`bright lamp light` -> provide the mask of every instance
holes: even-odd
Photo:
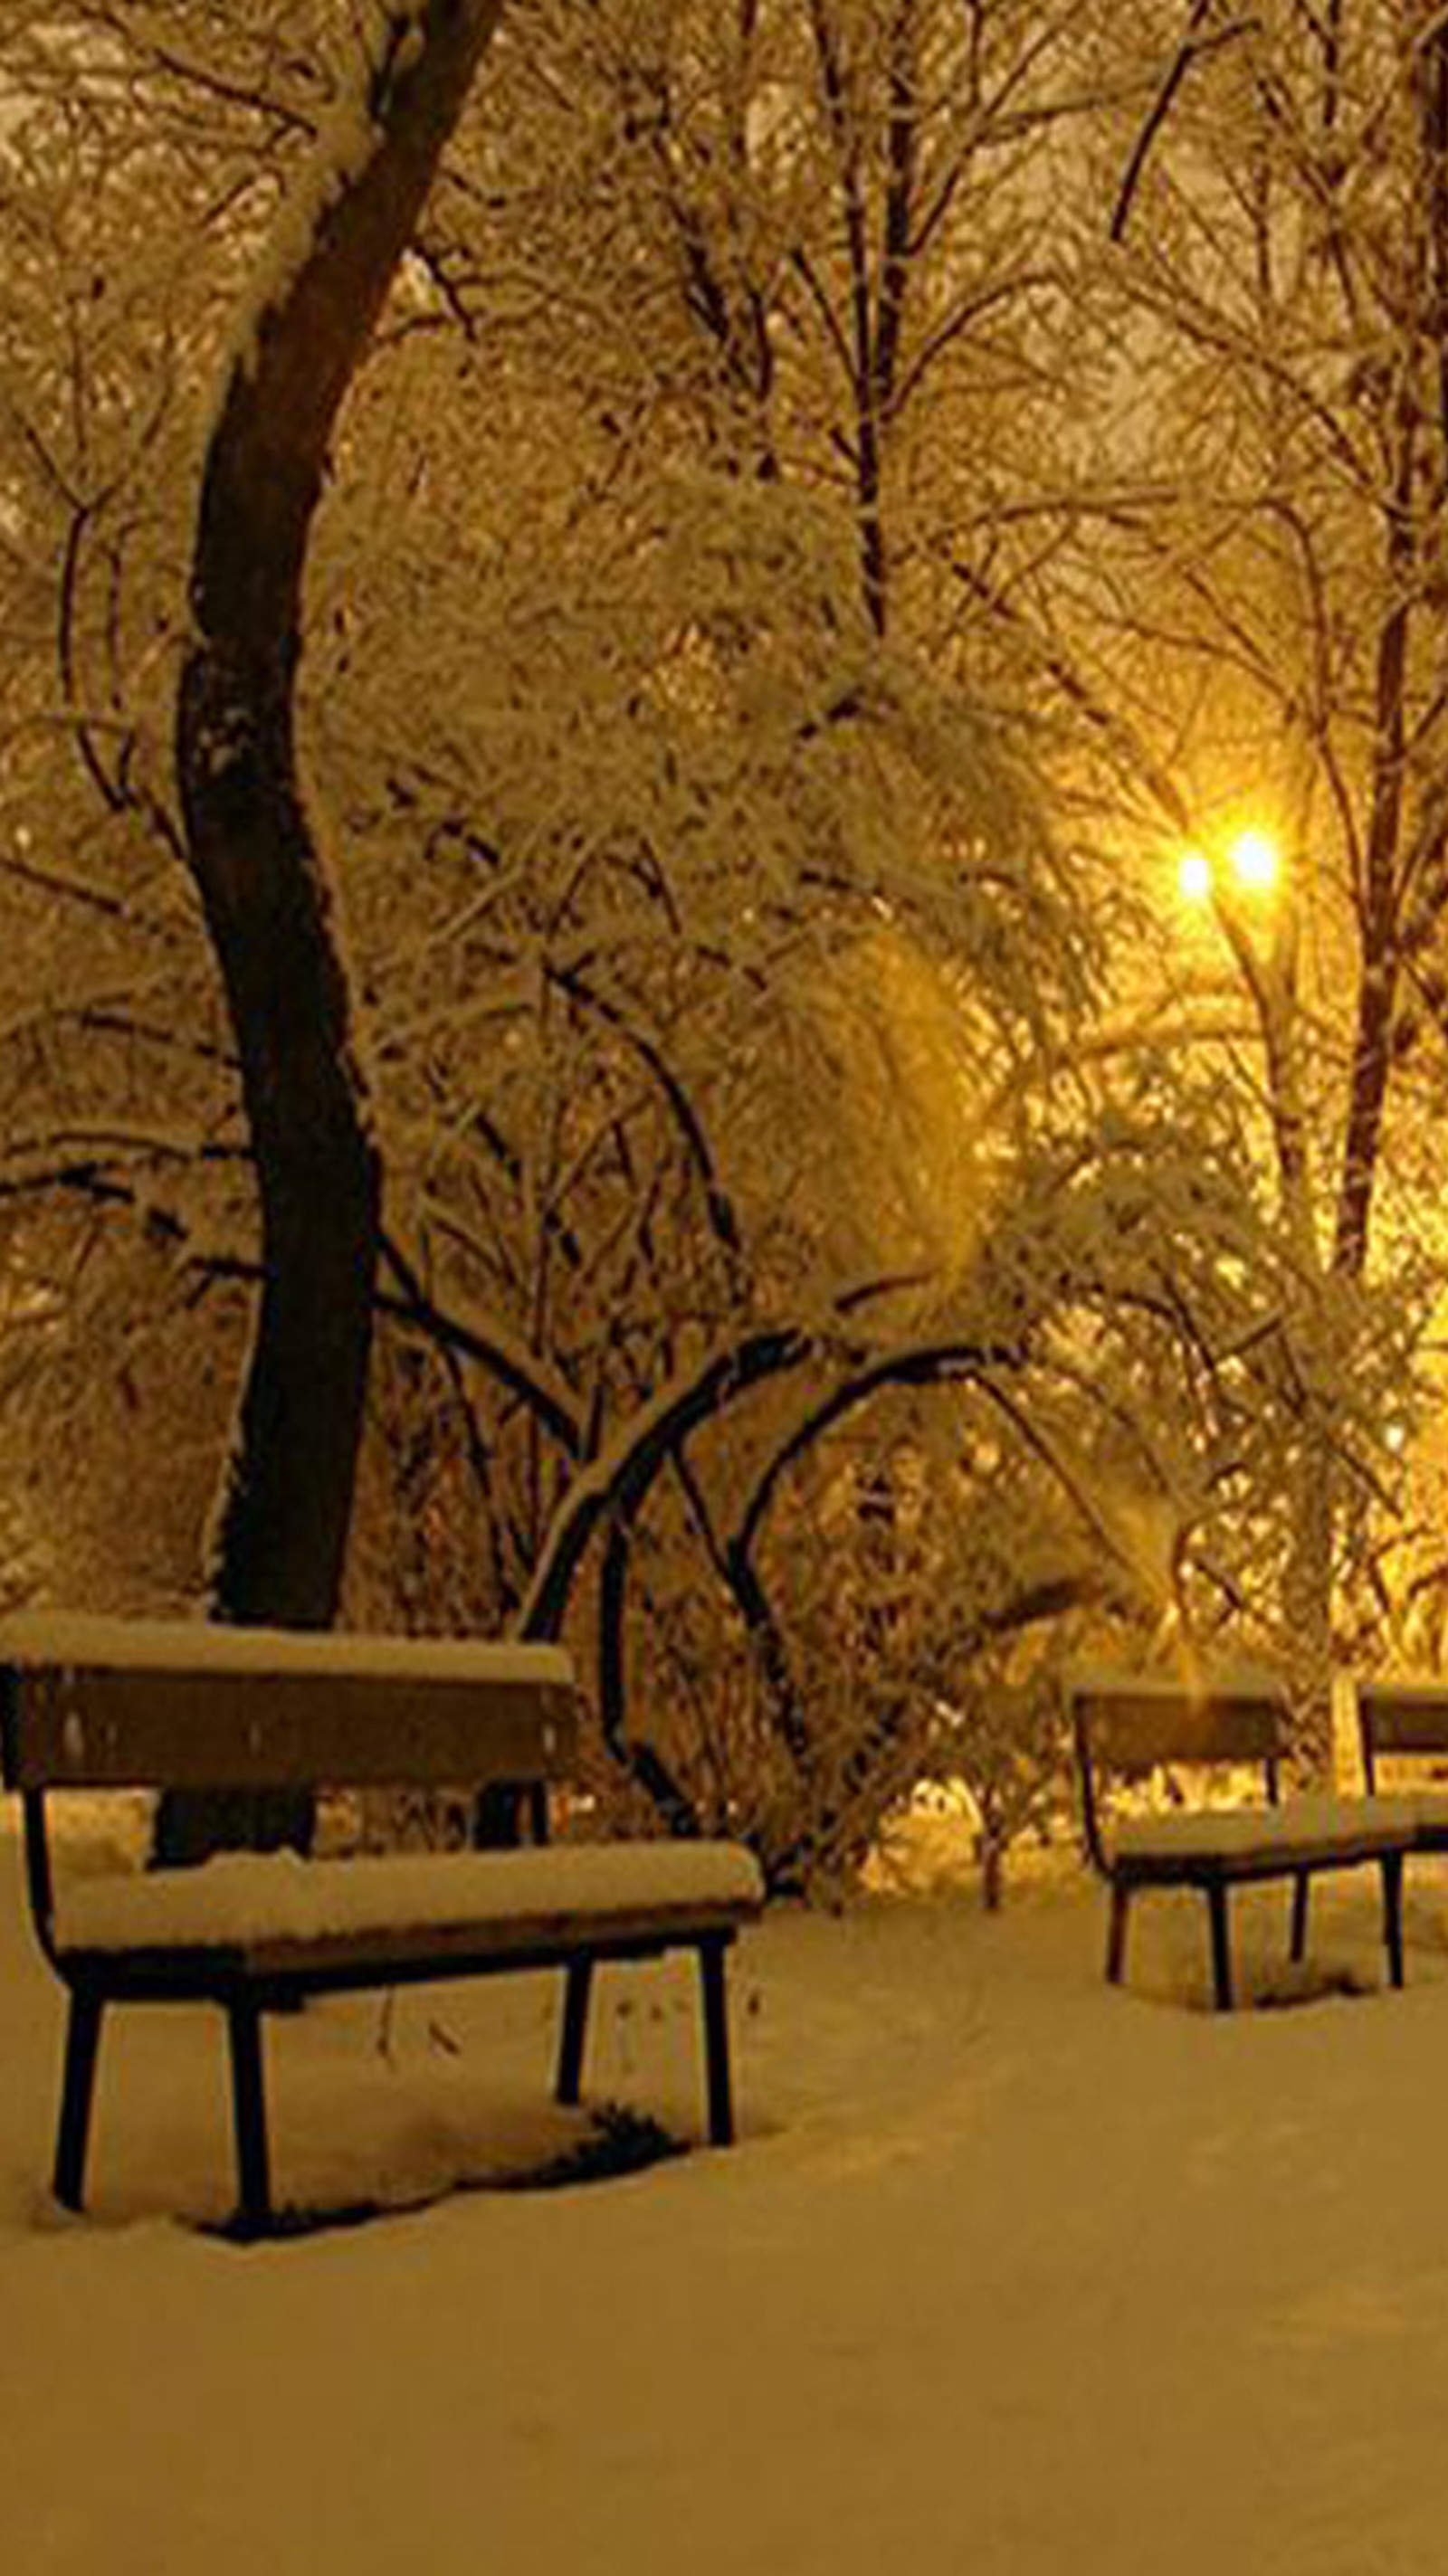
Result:
[[[1255,892],[1268,892],[1276,883],[1282,870],[1279,849],[1269,835],[1257,829],[1247,829],[1238,834],[1230,845],[1228,858],[1234,877],[1243,888]]]
[[[1211,898],[1213,880],[1210,861],[1202,850],[1192,847],[1182,852],[1178,865],[1178,889],[1183,898],[1192,902],[1205,902]]]

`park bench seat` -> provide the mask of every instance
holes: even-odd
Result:
[[[1270,1875],[1300,1865],[1312,1866],[1326,1854],[1341,1853],[1345,1864],[1373,1857],[1384,1850],[1400,1849],[1415,1836],[1424,1802],[1411,1794],[1373,1799],[1305,1792],[1282,1801],[1220,1808],[1186,1808],[1124,1818],[1106,1829],[1103,1839],[1112,1867],[1119,1872],[1141,1864],[1165,1881],[1174,1863],[1188,1867],[1207,1861],[1229,1876]],[[1448,1800],[1443,1801],[1443,1815],[1448,1821]]]
[[[751,1854],[735,1844],[701,1842],[555,1846],[490,1852],[313,1859],[290,1852],[219,1857],[195,1868],[81,1879],[66,1889],[57,1905],[52,1933],[58,1956],[72,1963],[89,1955],[164,1955],[179,1972],[183,1961],[232,1957],[254,1974],[282,1974],[300,1961],[317,1974],[377,1957],[383,1965],[466,1952],[480,1936],[501,1951],[569,1939],[579,1927],[616,1939],[636,1939],[666,1930],[674,1917],[689,1927],[730,1922],[760,1901],[760,1874]]]
[[[636,1840],[548,1842],[548,1790],[576,1771],[579,1699],[569,1658],[559,1647],[219,1628],[192,1621],[126,1621],[33,1611],[0,1623],[0,1741],[5,1781],[24,1801],[28,1885],[36,1937],[71,1998],[53,2186],[62,2204],[79,2210],[102,2016],[110,2004],[213,2002],[228,2018],[238,2185],[234,2234],[251,2238],[274,2228],[261,2040],[263,2017],[313,1995],[549,1967],[564,1972],[556,2098],[579,2101],[594,1969],[692,1949],[700,1970],[708,2137],[721,2146],[734,2136],[725,1977],[727,1949],[763,1908],[763,1882],[753,1855],[733,1842]],[[506,1787],[541,1838],[525,1849],[317,1858],[292,1852],[228,1853],[195,1866],[89,1875],[58,1868],[48,1827],[48,1802],[64,1790]]]

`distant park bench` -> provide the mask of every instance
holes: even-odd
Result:
[[[87,1876],[56,1870],[47,1823],[49,1793],[60,1790],[426,1787],[502,1783],[524,1790],[546,1829],[546,1786],[569,1776],[576,1755],[577,1701],[569,1659],[560,1648],[220,1628],[186,1622],[131,1622],[32,1612],[0,1623],[0,1736],[5,1784],[23,1797],[29,1898],[40,1947],[71,1996],[53,2186],[62,2205],[80,2210],[102,2015],[110,2003],[215,2003],[228,2018],[238,2196],[233,2232],[249,2238],[274,2228],[262,2047],[262,2016],[318,1994],[558,1966],[565,1972],[556,2098],[579,2101],[592,1979],[597,1965],[691,1949],[700,1965],[709,2139],[720,2146],[733,2139],[725,1958],[739,1928],[759,1914],[763,1889],[753,1856],[733,1843],[627,1841],[467,1853],[304,1859],[294,1853],[226,1855],[203,1866]]]
[[[1364,1784],[1369,1794],[1410,1798],[1414,1823],[1413,1852],[1448,1854],[1448,1679],[1389,1678],[1355,1683],[1355,1701]]]
[[[1187,1888],[1201,1892],[1208,1911],[1214,1999],[1221,2010],[1234,2002],[1228,1895],[1239,1885],[1281,1879],[1293,1882],[1290,1955],[1297,1962],[1306,1954],[1310,1882],[1320,1873],[1373,1863],[1381,1874],[1383,1935],[1391,1984],[1403,1985],[1401,1890],[1405,1856],[1420,1847],[1418,1813],[1410,1799],[1280,1795],[1286,1736],[1284,1701],[1269,1679],[1210,1680],[1195,1690],[1174,1681],[1125,1675],[1078,1676],[1068,1691],[1088,1853],[1111,1893],[1105,1974],[1115,1984],[1124,1975],[1129,1906],[1142,1890]],[[1260,1796],[1250,1805],[1212,1806],[1193,1801],[1170,1809],[1118,1813],[1114,1802],[1122,1785],[1184,1770],[1198,1780],[1246,1771],[1257,1779]]]

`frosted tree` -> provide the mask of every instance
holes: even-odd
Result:
[[[1116,273],[1143,350],[1166,365],[1170,429],[1185,447],[1185,469],[1135,514],[1144,599],[1163,601],[1179,694],[1206,678],[1183,752],[1199,813],[1252,801],[1253,781],[1210,776],[1211,761],[1256,769],[1313,902],[1357,954],[1346,1091],[1330,1188],[1326,1247],[1334,1269],[1358,1276],[1367,1255],[1391,1081],[1436,1009],[1433,955],[1442,899],[1441,539],[1445,468],[1441,327],[1448,105],[1448,51],[1432,14],[1349,0],[1309,30],[1297,12],[1269,11],[1254,27],[1188,33],[1169,67],[1182,73],[1179,96],[1139,133],[1113,208]],[[1167,549],[1183,566],[1173,589]],[[1295,1147],[1278,1134],[1285,1168]]]
[[[316,1624],[332,1616],[340,1586],[370,1342],[380,1180],[351,1033],[349,999],[317,837],[298,774],[294,707],[306,549],[340,406],[410,240],[440,154],[460,115],[499,7],[400,3],[367,11],[355,63],[242,304],[203,467],[190,592],[192,631],[181,676],[177,737],[181,838],[226,994],[261,1213],[259,1313],[217,1536],[215,1603],[222,1616]],[[83,81],[109,69],[104,33],[39,16],[29,68],[37,85],[90,33],[100,44],[79,58]],[[172,1858],[203,1845],[218,1824],[180,1802],[161,1818],[159,1842]],[[75,738],[104,803],[129,803],[83,717]],[[74,639],[62,634],[61,676],[73,675]],[[72,503],[72,531],[84,529],[86,499]]]
[[[171,703],[187,626],[186,593],[202,432],[195,396],[214,380],[247,266],[274,215],[288,156],[308,143],[338,64],[313,15],[258,6],[230,12],[116,11],[63,0],[7,13],[0,34],[7,105],[0,169],[8,329],[0,430],[13,577],[0,651],[6,793],[0,851],[7,967],[16,970],[5,1018],[5,1207],[30,1330],[18,1338],[44,1365],[15,1390],[6,1429],[43,1495],[49,1588],[120,1605],[195,1592],[197,1532],[244,1349],[253,1204],[230,1033],[189,884],[171,741]],[[145,1515],[133,1508],[151,1439],[170,1461]]]
[[[1392,1272],[1422,1315],[1435,1265],[1422,1214],[1438,1183],[1424,1106],[1434,1087],[1443,888],[1442,547],[1445,439],[1440,366],[1445,59],[1433,15],[1349,0],[1314,19],[1284,7],[1234,22],[1204,10],[1158,13],[1130,30],[1144,71],[1135,102],[1095,136],[1103,221],[1086,261],[1116,354],[1098,448],[1101,483],[1081,592],[1105,686],[1178,794],[1154,819],[1158,899],[1178,920],[1178,981],[1197,1020],[1214,953],[1242,1007],[1222,1017],[1221,1054],[1255,1092],[1299,1279],[1284,1343],[1299,1384],[1298,1506],[1284,1574],[1286,1623],[1304,1647],[1309,1727],[1322,1747],[1335,1568],[1357,1518],[1333,1505],[1332,1422],[1356,1371],[1371,1372],[1361,1288]],[[1211,908],[1190,925],[1169,883],[1191,837],[1215,882]],[[1249,881],[1264,829],[1284,854],[1276,887]],[[1386,1402],[1400,1435],[1417,1399],[1402,1374]]]
[[[268,1355],[221,1526],[224,1606],[249,1616],[344,1616],[571,1634],[597,1681],[599,1792],[673,1827],[746,1826],[782,1882],[851,1867],[911,1779],[970,1753],[989,1659],[1014,1688],[1049,1627],[1110,1615],[1157,1635],[1183,1614],[1182,1567],[1234,1617],[1250,1607],[1251,1513],[1269,1509],[1291,1391],[1276,1328],[1291,1276],[1253,1191],[1251,1122],[1139,1026],[1135,1043],[1100,1022],[1112,941],[1140,912],[1086,839],[1053,830],[1080,736],[1042,720],[1055,689],[1043,562],[1070,511],[1044,363],[1069,348],[1041,153],[1078,153],[1078,13],[829,7],[521,12],[500,26],[485,112],[457,132],[366,342],[351,294],[321,295],[402,117],[427,13],[380,14],[360,121],[348,13],[248,12],[239,26],[158,6],[69,17],[121,51],[75,128],[116,191],[105,273],[221,386],[203,505],[199,630],[181,615],[188,517],[137,514],[152,459],[126,455],[80,527],[27,484],[22,515],[45,599],[81,564],[65,792],[91,835],[74,917],[105,901],[116,947],[44,960],[45,1028],[11,1028],[6,1071],[35,1114],[34,1154],[9,1153],[0,1180],[57,1292],[48,1367],[77,1387],[103,1285],[118,1351],[151,1325],[136,1419],[152,1424],[183,1314],[213,1391],[194,1448],[200,1474],[235,1370]],[[317,1011],[239,1032],[219,1007],[187,889],[193,852],[243,1021],[256,957],[233,894],[277,867],[302,895],[289,929]],[[307,1403],[326,1411],[329,1496],[294,1552],[254,1470]],[[166,289],[152,301],[122,239],[126,164],[175,174]],[[24,870],[55,872],[54,739],[37,729]],[[297,1217],[316,1293],[245,1341],[257,1285],[273,1298]],[[334,1376],[277,1398],[319,1312],[337,1321]],[[174,362],[156,391],[155,455],[198,445]],[[370,1350],[371,1419],[344,1578],[349,1424]],[[189,658],[175,808],[155,682]],[[62,101],[33,60],[33,209]],[[216,831],[250,830],[266,800],[260,867],[234,872]],[[282,471],[266,446],[270,398],[317,363],[282,420]],[[319,855],[343,893],[350,966],[342,980]],[[96,312],[78,290],[74,310],[94,382]],[[41,633],[16,679],[45,703]],[[281,513],[280,552],[231,542]],[[287,1109],[320,1082],[314,1133]]]
[[[611,448],[665,454],[677,440],[727,473],[797,483],[838,497],[854,518],[863,596],[878,628],[900,614],[913,641],[940,647],[977,623],[976,582],[1024,571],[1035,544],[1018,515],[1051,485],[1052,371],[1068,321],[1055,155],[1069,163],[1069,138],[1092,96],[1081,80],[1083,12],[1030,0],[984,9],[923,0],[736,0],[718,9],[680,0],[663,10],[610,0],[599,9],[540,9],[537,42],[513,51],[501,74],[512,112],[495,130],[484,187],[438,198],[432,248],[462,313],[522,370],[569,388],[580,419]]]
[[[112,121],[97,131],[75,13],[39,8],[7,14],[3,35],[7,112],[0,170],[5,232],[5,367],[0,399],[7,607],[0,644],[5,791],[0,846],[4,906],[7,1273],[22,1326],[11,1340],[9,1435],[17,1464],[71,1499],[65,1532],[46,1514],[45,1567],[50,1584],[87,1585],[134,1487],[136,1416],[168,1374],[157,1357],[180,1323],[180,1282],[169,1264],[162,1201],[194,1148],[212,1147],[210,1200],[223,1193],[215,1078],[225,1042],[205,990],[169,788],[165,582],[138,586],[135,567],[179,564],[185,542],[169,491],[181,479],[168,406],[198,315],[184,293],[180,236],[138,223],[140,126],[124,80],[102,84]],[[187,1399],[175,1382],[161,1406],[177,1471],[148,1527],[147,1570],[164,1584],[184,1544],[172,1506],[193,1493],[194,1442],[210,1407],[199,1383]],[[45,1397],[41,1362],[58,1351],[64,1313],[89,1314],[91,1369],[77,1356],[61,1372],[74,1397],[89,1373],[85,1404]],[[194,196],[176,173],[175,192],[190,212]]]
[[[441,1526],[475,1473],[487,1495],[478,1599],[547,1632],[593,1624],[608,1787],[627,1781],[672,1822],[750,1821],[778,1874],[854,1859],[907,1775],[952,1746],[948,1725],[917,1726],[902,1680],[923,1646],[919,1617],[883,1616],[880,1593],[945,1565],[938,1531],[923,1539],[853,1509],[830,1427],[849,1419],[862,1445],[945,1445],[996,1464],[933,1481],[932,1508],[970,1527],[961,1497],[1024,1478],[1064,1498],[1011,1603],[974,1604],[968,1544],[943,1578],[963,1674],[981,1637],[1111,1597],[1154,1620],[1168,1615],[1179,1527],[1206,1508],[1225,1521],[1253,1406],[1259,1469],[1271,1461],[1270,1392],[1233,1353],[1283,1284],[1252,1202],[1242,1138],[1164,1067],[1134,1103],[1089,1079],[1083,1045],[1092,931],[994,720],[879,636],[860,591],[850,514],[772,481],[709,473],[611,477],[542,527],[487,510],[394,442],[402,482],[379,521],[422,531],[445,487],[460,493],[445,563],[401,547],[360,610],[338,529],[336,686],[323,690],[317,737],[337,805],[378,863],[369,905],[389,1169],[416,1325],[466,1369],[435,1496]],[[902,1432],[893,1391],[918,1391]]]

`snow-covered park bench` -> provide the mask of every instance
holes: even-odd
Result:
[[[531,1791],[535,1817],[574,1764],[578,1711],[569,1657],[559,1648],[222,1628],[187,1622],[133,1622],[34,1612],[0,1623],[0,1723],[5,1784],[23,1797],[29,1894],[37,1938],[71,1999],[53,2185],[61,2204],[80,2210],[102,2015],[110,2004],[213,2002],[228,2017],[238,2191],[235,2233],[259,2236],[275,2225],[264,2087],[262,2017],[318,1994],[553,1967],[565,1972],[556,2093],[564,2104],[580,2100],[591,1982],[597,1965],[692,1949],[700,1968],[709,2139],[722,2146],[733,2134],[726,1994],[726,1952],[763,1903],[758,1866],[743,1847],[717,1842],[542,1843],[517,1850],[316,1858],[291,1853],[228,1855],[195,1867],[85,1875],[61,1867],[46,1826],[50,1793],[67,1790],[425,1787],[506,1783]]]
[[[1088,1854],[1111,1893],[1105,1975],[1113,1984],[1123,1979],[1130,1900],[1143,1889],[1199,1890],[1208,1908],[1215,2003],[1229,2010],[1233,1997],[1228,1894],[1236,1886],[1281,1878],[1293,1882],[1290,1949],[1294,1963],[1305,1955],[1311,1881],[1320,1873],[1373,1863],[1381,1873],[1383,1935],[1391,1983],[1403,1985],[1401,1890],[1404,1859],[1420,1845],[1417,1813],[1411,1799],[1310,1794],[1282,1798],[1286,1713],[1280,1693],[1269,1679],[1216,1677],[1196,1691],[1169,1680],[1123,1675],[1080,1675],[1068,1688]],[[1228,1772],[1254,1774],[1261,1793],[1253,1803],[1214,1806],[1196,1802],[1135,1812],[1112,1812],[1120,1788],[1163,1772],[1202,1779]]]
[[[1355,1698],[1363,1776],[1369,1794],[1384,1795],[1384,1765],[1392,1766],[1392,1794],[1410,1799],[1414,1826],[1413,1851],[1448,1854],[1448,1679],[1386,1678],[1355,1683]]]

